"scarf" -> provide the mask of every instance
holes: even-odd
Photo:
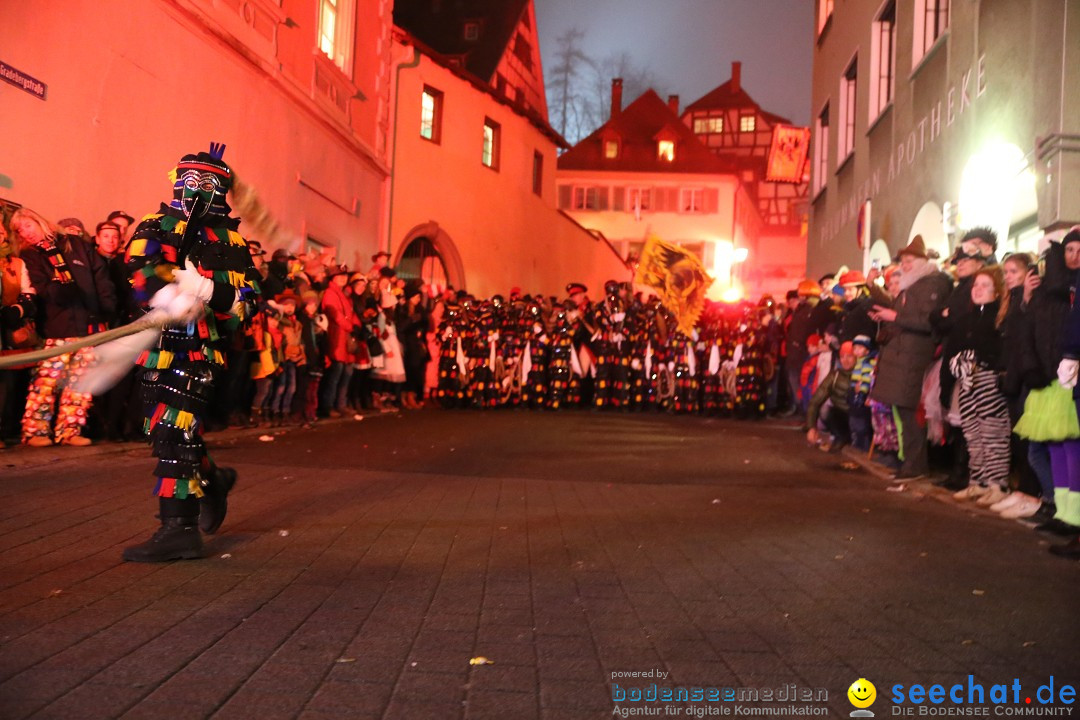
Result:
[[[53,239],[45,238],[39,247],[48,259],[54,270],[54,280],[68,285],[74,281],[71,275],[61,251]]]

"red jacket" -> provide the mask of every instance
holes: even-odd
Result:
[[[351,300],[346,296],[341,288],[331,281],[323,296],[321,308],[328,318],[329,324],[327,332],[327,356],[330,361],[350,363],[355,361],[354,356],[347,351],[349,335],[359,324],[354,312]]]

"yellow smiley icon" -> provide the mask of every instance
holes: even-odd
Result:
[[[854,707],[859,708],[866,708],[873,704],[876,698],[876,689],[874,685],[864,678],[860,678],[849,687],[847,694],[849,700]]]

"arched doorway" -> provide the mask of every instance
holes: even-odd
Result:
[[[406,280],[420,279],[427,283],[444,288],[449,286],[463,290],[465,277],[462,261],[455,245],[449,236],[435,221],[414,227],[406,236],[399,249],[393,264],[399,277]]]
[[[444,288],[448,285],[448,275],[445,263],[431,239],[425,236],[420,236],[412,240],[404,249],[396,265],[397,276],[407,280],[420,279],[427,284]]]
[[[944,231],[943,216],[941,208],[934,202],[925,202],[918,212],[912,224],[908,238],[908,244],[917,235],[921,235],[927,250],[936,252],[940,258],[948,258],[951,251],[949,240]]]

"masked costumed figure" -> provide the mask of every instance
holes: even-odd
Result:
[[[438,332],[440,343],[440,350],[438,364],[438,380],[436,390],[436,397],[443,408],[457,408],[465,406],[464,376],[466,362],[462,343],[464,332],[465,320],[461,306],[455,303],[447,305],[445,314]]]
[[[626,340],[626,307],[620,295],[620,284],[610,279],[605,285],[605,299],[593,308],[593,325],[596,329],[592,338],[592,347],[596,357],[595,389],[593,403],[596,408],[626,408],[629,404],[630,389],[628,382],[629,369],[628,344]]]
[[[216,466],[209,457],[202,437],[203,419],[217,376],[225,365],[222,344],[230,332],[237,332],[254,305],[260,287],[248,246],[237,230],[239,219],[231,218],[226,196],[234,181],[233,170],[222,160],[224,145],[211,145],[210,152],[184,156],[176,166],[172,202],[141,221],[126,252],[135,298],[142,308],[164,309],[173,321],[166,325],[155,348],[140,355],[147,411],[145,427],[157,459],[155,495],[159,498],[161,527],[144,543],[126,548],[123,555],[127,561],[154,562],[202,556],[201,532],[216,533],[226,515],[228,493],[237,478],[233,470]]]
[[[632,410],[641,410],[646,407],[648,391],[645,360],[647,352],[650,351],[649,338],[651,320],[647,314],[647,309],[638,295],[633,301],[628,309],[625,324],[627,368],[628,408]]]
[[[749,305],[737,330],[737,344],[735,352],[736,376],[734,409],[737,417],[741,419],[762,419],[765,413],[765,361],[762,334]]]
[[[554,309],[554,324],[550,349],[550,360],[548,370],[548,379],[547,408],[554,409],[579,406],[581,397],[581,368],[574,345],[574,326],[564,306],[556,305]]]
[[[525,327],[522,332],[525,344],[522,354],[521,377],[521,403],[532,410],[544,407],[547,396],[547,380],[549,359],[550,339],[544,326],[542,308],[538,302],[532,300],[526,307],[523,319]]]
[[[497,363],[500,340],[498,321],[493,306],[489,303],[483,303],[478,310],[477,319],[477,332],[467,351],[471,361],[470,382],[472,406],[478,409],[488,409],[497,407],[500,399],[499,387],[496,381],[495,371]]]

